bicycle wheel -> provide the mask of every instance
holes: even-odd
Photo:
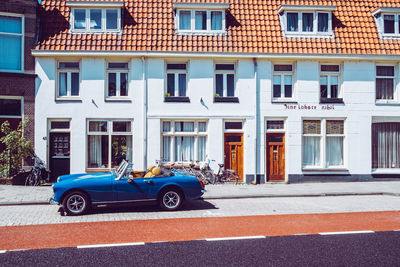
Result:
[[[34,184],[34,175],[33,171],[31,171],[26,178],[25,182],[25,186],[33,186]]]
[[[226,170],[226,172],[224,174],[225,181],[230,182],[235,182],[236,185],[238,182],[238,177],[234,171],[230,170]]]
[[[214,174],[210,172],[206,172],[205,175],[207,182],[211,184],[215,184],[216,180],[216,178]]]

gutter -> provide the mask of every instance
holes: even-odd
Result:
[[[373,55],[335,54],[274,54],[252,53],[210,53],[188,52],[160,52],[138,51],[125,52],[101,51],[54,51],[32,50],[32,55],[36,57],[50,57],[73,56],[104,57],[114,56],[129,57],[182,57],[205,58],[245,58],[268,59],[288,59],[327,60],[329,59],[334,60],[366,60],[364,61],[373,60],[381,60],[400,61],[400,55]]]
[[[259,106],[260,108],[259,102],[260,98],[259,94],[260,94],[258,79],[258,63],[256,58],[253,58],[254,70],[255,79],[256,85],[256,91],[255,98],[256,96],[255,103],[256,103],[255,108],[255,115],[256,129],[254,141],[255,145],[254,154],[255,152],[254,169],[254,178],[253,183],[255,184],[260,183],[257,181],[258,165],[259,157],[258,157],[259,137],[259,123],[260,125],[259,118]]]
[[[141,57],[143,69],[143,73],[142,77],[143,81],[143,91],[144,89],[143,96],[143,119],[144,117],[143,126],[143,145],[144,143],[143,150],[143,166],[145,171],[147,168],[147,161],[148,135],[147,113],[148,111],[147,103],[148,98],[147,77],[147,61],[146,57]]]

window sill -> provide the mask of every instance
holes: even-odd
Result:
[[[400,168],[380,168],[378,169],[372,169],[372,174],[400,174]]]
[[[214,103],[239,103],[239,98],[237,97],[214,97]]]
[[[57,96],[56,101],[71,101],[82,102],[82,99],[79,97],[58,97]]]
[[[191,35],[208,36],[214,36],[227,35],[227,31],[223,30],[219,31],[184,31],[176,30],[176,35]]]
[[[340,104],[344,104],[343,99],[341,98],[321,98],[320,100],[320,104],[333,104],[335,103]]]
[[[305,32],[306,33],[300,32],[285,32],[284,35],[284,37],[289,38],[334,38],[334,36],[333,32],[323,33],[325,32],[309,32],[311,33]]]
[[[190,98],[188,97],[179,97],[171,96],[167,96],[165,97],[164,98],[164,102],[181,103],[190,103]]]
[[[308,171],[313,172],[333,172],[337,171],[344,172],[348,172],[348,169],[343,167],[332,167],[328,168],[314,167],[303,167],[302,170],[308,172]]]
[[[286,98],[273,98],[272,101],[272,103],[286,103],[297,104],[297,101],[294,99],[290,98],[284,99]]]
[[[395,100],[376,100],[375,104],[378,105],[400,105],[400,102]]]
[[[127,97],[108,97],[104,100],[107,102],[131,102],[131,99]]]

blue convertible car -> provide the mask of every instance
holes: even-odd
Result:
[[[178,209],[184,200],[190,200],[199,199],[205,191],[204,185],[199,178],[170,172],[166,174],[153,177],[143,178],[134,178],[130,176],[133,164],[123,161],[116,169],[111,172],[105,173],[75,174],[60,176],[57,181],[53,186],[54,195],[49,202],[55,204],[62,205],[62,209],[69,215],[80,215],[85,213],[93,206],[105,206],[113,204],[140,203],[159,203],[162,209],[170,211]]]

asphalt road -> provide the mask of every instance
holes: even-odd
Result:
[[[324,235],[282,236],[235,240],[213,240],[209,241],[203,240],[180,242],[174,242],[143,244],[127,246],[92,248],[66,248],[20,251],[10,251],[0,254],[0,266],[192,266],[326,266],[400,266],[400,232],[376,232],[374,233]]]

